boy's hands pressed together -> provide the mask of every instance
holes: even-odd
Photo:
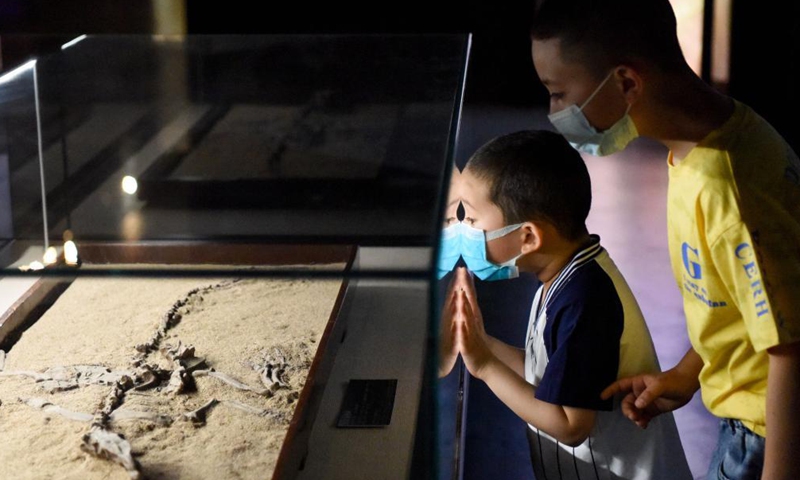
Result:
[[[506,345],[490,336],[485,331],[482,315],[477,303],[477,297],[472,279],[466,269],[460,268],[456,270],[455,287],[455,312],[454,319],[457,347],[469,372],[475,377],[485,382],[494,393],[513,411],[528,423],[542,429],[567,445],[576,446],[584,441],[593,427],[596,413],[590,410],[566,407],[541,401],[535,398],[535,388],[526,381],[521,371],[524,363],[522,351]],[[515,370],[509,363],[519,366],[519,371]]]
[[[480,310],[477,304],[473,282],[466,269],[460,268],[456,270],[455,289],[455,310],[454,321],[456,333],[455,337],[458,350],[461,354],[467,368],[473,376],[482,379],[486,368],[495,358],[489,346],[489,340],[484,328],[483,321]]]
[[[442,309],[439,334],[440,338],[439,343],[439,379],[448,375],[454,366],[458,356],[458,346],[456,343],[456,324],[454,320],[456,312],[456,297],[455,292],[457,281],[456,277],[454,276],[448,288],[444,304]]]

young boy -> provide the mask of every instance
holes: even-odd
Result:
[[[539,77],[550,93],[550,121],[576,149],[595,155],[606,155],[624,148],[636,135],[651,137],[669,148],[668,233],[673,272],[682,294],[691,348],[677,366],[663,373],[622,379],[609,387],[603,396],[627,392],[623,407],[628,417],[643,427],[658,413],[674,410],[687,403],[699,387],[706,407],[722,420],[717,448],[710,466],[708,478],[767,478],[800,479],[800,463],[794,458],[800,449],[800,343],[800,160],[777,132],[749,107],[717,92],[698,78],[684,61],[676,35],[676,20],[668,0],[562,0],[542,2],[531,25],[532,58]]]
[[[453,268],[459,252],[469,269],[482,279],[501,279],[516,275],[516,269],[534,273],[542,283],[533,302],[524,351],[486,335],[471,278],[465,268],[457,268],[443,309],[440,376],[448,374],[460,352],[470,374],[484,381],[509,408],[527,422],[534,473],[538,479],[691,479],[690,473],[672,415],[660,416],[644,431],[626,419],[620,409],[620,399],[600,399],[603,388],[621,376],[660,371],[651,338],[639,308],[627,284],[595,235],[589,235],[585,225],[591,202],[590,176],[582,159],[559,134],[545,131],[522,131],[494,139],[479,149],[469,160],[462,174],[454,176],[440,265],[442,271]],[[464,209],[464,221],[458,222],[454,215],[459,201]]]

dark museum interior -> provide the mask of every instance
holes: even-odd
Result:
[[[389,2],[267,2],[172,0],[121,1],[117,0],[5,0],[0,3],[0,74],[11,71],[32,57],[54,53],[75,36],[217,35],[328,34],[362,35],[471,34],[471,46],[463,93],[460,129],[453,154],[457,165],[462,165],[476,148],[497,135],[524,128],[553,129],[547,122],[548,96],[532,65],[528,28],[535,1],[454,0]],[[727,0],[672,0],[673,5],[682,5],[677,22],[693,22],[695,34],[683,48],[694,53],[692,67],[707,83],[748,105],[770,122],[797,152],[800,145],[800,2]],[[607,161],[587,162],[592,179],[594,200],[588,226],[600,235],[636,294],[651,330],[662,369],[677,363],[688,343],[680,296],[671,274],[667,252],[665,151],[645,142]],[[483,382],[464,380],[456,371],[439,383],[437,435],[460,444],[455,452],[440,448],[438,462],[439,478],[472,480],[495,479],[533,480],[524,423],[493,395]],[[519,344],[526,331],[531,304],[538,281],[525,275],[505,285],[478,281],[477,290],[485,302],[486,332],[511,344]],[[716,438],[716,424],[697,396],[675,417],[694,477],[703,476]],[[102,171],[57,193],[63,197],[86,195],[111,173]],[[297,185],[290,182],[275,186],[270,199],[290,205]],[[368,190],[371,201],[391,203],[395,185]],[[399,194],[422,203],[435,201],[433,191],[422,187]],[[391,235],[367,234],[359,238],[372,247],[393,246]],[[181,187],[176,184],[156,192],[150,201],[172,207],[169,197]],[[423,112],[418,121],[432,130],[450,125],[434,115],[426,119]],[[423,463],[435,461],[423,455],[424,461],[413,464],[411,478],[429,478]],[[405,232],[412,247],[424,245],[430,238]],[[260,194],[244,188],[236,192],[246,204]],[[223,194],[209,189],[205,201],[217,201]],[[420,65],[420,75],[436,71],[435,65]],[[344,205],[358,199],[330,194]],[[342,242],[354,239],[340,232],[330,235]],[[367,73],[371,65],[362,65],[354,70]],[[722,46],[715,32],[727,34]],[[297,238],[303,238],[305,225],[299,226]],[[425,448],[424,440],[417,437],[417,448]],[[462,392],[466,398],[462,405],[456,399]],[[52,208],[59,208],[57,196]]]

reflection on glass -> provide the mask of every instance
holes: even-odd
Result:
[[[137,240],[141,238],[143,228],[142,219],[142,215],[137,211],[132,211],[125,213],[122,222],[122,235],[125,240]]]
[[[77,265],[78,261],[78,252],[76,244],[71,240],[69,240],[64,243],[64,253],[65,261],[67,265]]]
[[[697,75],[701,75],[702,59],[703,18],[704,6],[704,0],[670,0],[676,17],[677,25],[677,34],[680,45],[688,64]]]
[[[87,38],[87,35],[81,35],[66,43],[61,46],[61,50],[64,50],[75,45],[83,40]]]
[[[58,257],[58,253],[56,247],[51,246],[46,249],[43,257],[43,261],[44,265],[51,265],[57,262]]]
[[[138,189],[138,182],[134,177],[126,175],[121,182],[121,187],[124,193],[129,194],[127,195],[132,195],[136,193]]]
[[[33,69],[36,64],[36,60],[32,60],[1,76],[0,77],[0,85],[10,82],[19,77],[26,72]]]

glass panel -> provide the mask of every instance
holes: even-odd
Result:
[[[440,195],[454,140],[466,58],[466,39],[457,35],[325,35],[256,36],[88,36],[37,59],[49,236],[59,246],[66,231],[79,247],[98,242],[135,242],[174,241],[407,246],[432,246],[435,238]],[[19,224],[12,235],[19,240],[33,240],[43,228],[41,217],[15,208]],[[21,148],[34,137],[28,135],[10,148]],[[430,263],[417,273],[427,273]]]
[[[126,466],[157,477],[175,471],[193,478],[235,476],[236,465],[223,465],[226,459],[259,453],[265,438],[238,437],[241,431],[278,421],[284,428],[270,447],[272,460],[257,459],[248,472],[261,479],[274,469],[274,478],[355,478],[437,478],[438,453],[455,450],[451,436],[437,444],[436,346],[439,303],[432,267],[458,127],[468,53],[469,35],[233,35],[229,36],[84,36],[38,57],[13,78],[0,79],[0,289],[0,390],[32,401],[14,406],[14,425],[3,431],[11,436],[31,433],[25,422],[41,410],[58,421],[37,423],[35,435],[78,446],[93,428],[87,419],[115,385],[124,389],[125,419],[105,419],[102,428],[125,435],[139,454]],[[363,379],[396,380],[392,406],[379,398],[363,408],[393,412],[389,426],[360,435],[336,426],[348,382]],[[191,453],[207,436],[209,456],[176,466],[158,453],[183,444]],[[126,465],[90,459],[75,476],[118,474]],[[28,468],[28,452],[19,450],[7,468]],[[63,473],[58,455],[38,452],[55,462],[37,464]],[[378,448],[381,462],[363,463],[363,454]],[[238,428],[213,431],[214,417]],[[175,392],[177,378],[189,375],[186,391]],[[194,420],[200,430],[182,429],[180,419]],[[273,397],[291,406],[275,414]],[[206,408],[205,428],[199,408],[214,399],[219,403]],[[38,372],[39,380],[13,372]],[[112,372],[85,370],[101,364]]]
[[[0,206],[0,239],[7,244],[16,238],[35,239],[41,243],[44,237],[41,182],[39,157],[36,101],[34,79],[35,62],[30,61],[0,76]],[[22,230],[26,232],[29,237],[21,237]]]

